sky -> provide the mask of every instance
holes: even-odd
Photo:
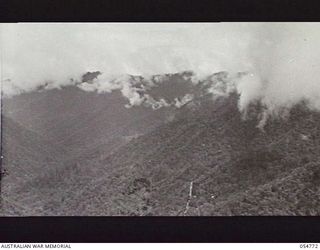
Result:
[[[220,71],[227,71],[231,73],[244,72],[249,72],[248,76],[243,78],[236,83],[236,87],[241,96],[239,103],[240,110],[244,110],[253,101],[260,100],[268,107],[269,112],[275,112],[281,107],[289,107],[302,100],[308,100],[311,108],[320,109],[320,86],[319,82],[320,72],[320,23],[20,23],[16,24],[0,24],[1,81],[4,92],[9,95],[15,94],[22,90],[29,91],[46,82],[50,82],[53,86],[57,87],[70,84],[70,78],[79,79],[84,72],[98,70],[104,73],[100,77],[101,82],[96,87],[111,90],[110,79],[117,77],[125,80],[122,76],[128,74],[148,76],[154,74],[173,73],[192,69],[198,79]]]

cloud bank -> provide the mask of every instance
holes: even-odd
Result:
[[[320,109],[320,48],[320,23],[144,23],[58,24],[26,24],[1,24],[1,81],[3,90],[8,96],[23,91],[30,91],[47,82],[51,88],[71,84],[80,80],[85,72],[98,70],[104,73],[90,84],[80,84],[81,88],[88,91],[109,92],[118,88],[129,101],[129,105],[139,105],[143,102],[151,105],[170,105],[164,100],[154,100],[151,96],[138,94],[144,91],[143,86],[133,86],[128,79],[129,75],[141,75],[147,79],[152,76],[189,70],[193,72],[192,81],[196,83],[214,73],[222,71],[229,72],[231,76],[239,72],[247,72],[247,74],[233,82],[234,87],[240,94],[239,109],[244,112],[249,104],[258,100],[264,105],[266,114],[276,113],[283,108],[288,108],[305,99],[311,108]],[[190,100],[191,94],[175,100],[176,106],[181,106],[183,102]],[[219,90],[212,88],[211,93],[216,94]]]

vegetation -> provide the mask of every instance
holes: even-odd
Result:
[[[138,216],[161,215],[305,215],[320,215],[320,170],[319,166],[320,138],[320,114],[307,109],[305,102],[293,108],[285,119],[269,119],[263,131],[257,128],[258,116],[253,113],[260,109],[252,105],[249,116],[244,121],[237,107],[237,94],[219,98],[213,102],[210,96],[204,96],[179,109],[162,109],[154,111],[141,107],[126,109],[119,93],[105,94],[87,93],[73,87],[25,94],[4,101],[4,168],[9,172],[2,179],[1,215],[127,215]]]

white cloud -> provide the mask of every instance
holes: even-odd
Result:
[[[320,108],[320,62],[320,23],[98,23],[68,23],[20,24],[1,24],[1,60],[2,68],[1,77],[4,90],[8,93],[17,93],[22,90],[29,91],[46,82],[51,82],[53,87],[70,84],[70,79],[79,79],[82,74],[88,71],[100,71],[104,73],[92,84],[81,84],[81,88],[88,91],[97,90],[101,92],[119,89],[128,98],[131,105],[139,105],[144,101],[135,88],[128,84],[125,74],[139,74],[147,77],[154,74],[173,73],[192,69],[196,74],[191,78],[196,81],[218,71],[227,71],[231,73],[248,72],[250,73],[234,84],[241,96],[239,107],[243,111],[249,103],[257,99],[261,100],[272,113],[280,106],[290,106],[304,99],[310,100],[310,107]]]

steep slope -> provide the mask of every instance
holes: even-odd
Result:
[[[256,128],[257,119],[242,120],[237,108],[237,96],[235,95],[227,99],[221,98],[213,104],[209,100],[198,108],[193,107],[183,111],[177,119],[148,134],[134,140],[98,163],[105,166],[108,171],[99,173],[96,178],[82,188],[81,192],[65,202],[55,211],[60,214],[81,215],[223,215],[319,215],[319,168],[320,132],[319,128],[320,114],[306,110],[302,104],[292,109],[290,118],[286,120],[274,120],[269,122],[263,132]],[[192,198],[188,197],[192,183]]]
[[[238,94],[211,96],[210,91],[220,91],[223,95],[228,76],[225,72],[217,73],[194,86],[190,81],[190,74],[186,73],[158,76],[153,79],[154,83],[162,82],[147,93],[157,99],[165,98],[168,102],[175,103],[176,97],[191,93],[193,98],[179,107],[166,107],[155,110],[141,106],[128,109],[124,107],[127,102],[118,91],[107,93],[85,92],[75,86],[65,87],[60,90],[36,91],[5,100],[4,105],[7,124],[4,131],[6,138],[4,167],[8,169],[7,183],[14,188],[2,193],[6,215],[320,215],[319,188],[320,114],[309,110],[304,102],[295,106],[286,119],[270,119],[262,131],[258,127],[260,108],[258,104],[252,105],[245,121],[238,111]],[[145,79],[134,76],[135,85],[140,85]],[[24,178],[25,172],[32,173],[30,178]],[[216,88],[210,90],[214,83]]]
[[[69,189],[75,192],[94,178],[97,171],[105,168],[92,164],[99,159],[105,157],[120,146],[166,122],[171,113],[171,109],[154,110],[144,107],[134,107],[130,109],[125,108],[126,101],[119,91],[103,94],[86,92],[74,86],[68,86],[59,90],[55,89],[44,91],[36,91],[9,98],[3,99],[3,120],[4,124],[3,131],[4,138],[3,149],[4,160],[2,165],[5,176],[2,181],[2,213],[9,215],[41,215],[52,206],[59,206],[50,204],[58,203],[70,194]]]
[[[29,189],[25,189],[21,188],[29,181],[34,181],[38,173],[50,171],[50,169],[59,169],[59,163],[56,156],[57,155],[61,154],[60,150],[51,146],[51,144],[39,135],[22,127],[20,124],[7,117],[3,116],[2,137],[3,137],[2,146],[3,151],[2,154],[4,156],[1,167],[3,174],[1,178],[1,206],[0,213],[6,215],[33,214],[36,210],[33,211],[31,207],[36,208],[40,206],[43,200],[39,200],[41,190]],[[32,207],[25,206],[24,204],[32,204]]]
[[[106,151],[113,149],[117,143],[120,145],[126,142],[128,138],[125,136],[130,136],[142,133],[166,120],[168,110],[159,110],[155,112],[149,109],[142,107],[138,107],[131,110],[125,109],[126,100],[122,97],[120,92],[102,94],[86,92],[74,86],[70,86],[60,89],[56,89],[40,92],[39,91],[28,93],[9,99],[4,99],[3,103],[4,107],[4,113],[30,130],[35,131],[48,139],[52,143],[68,152],[67,158],[75,158],[82,154],[88,150],[93,150],[103,144]]]

